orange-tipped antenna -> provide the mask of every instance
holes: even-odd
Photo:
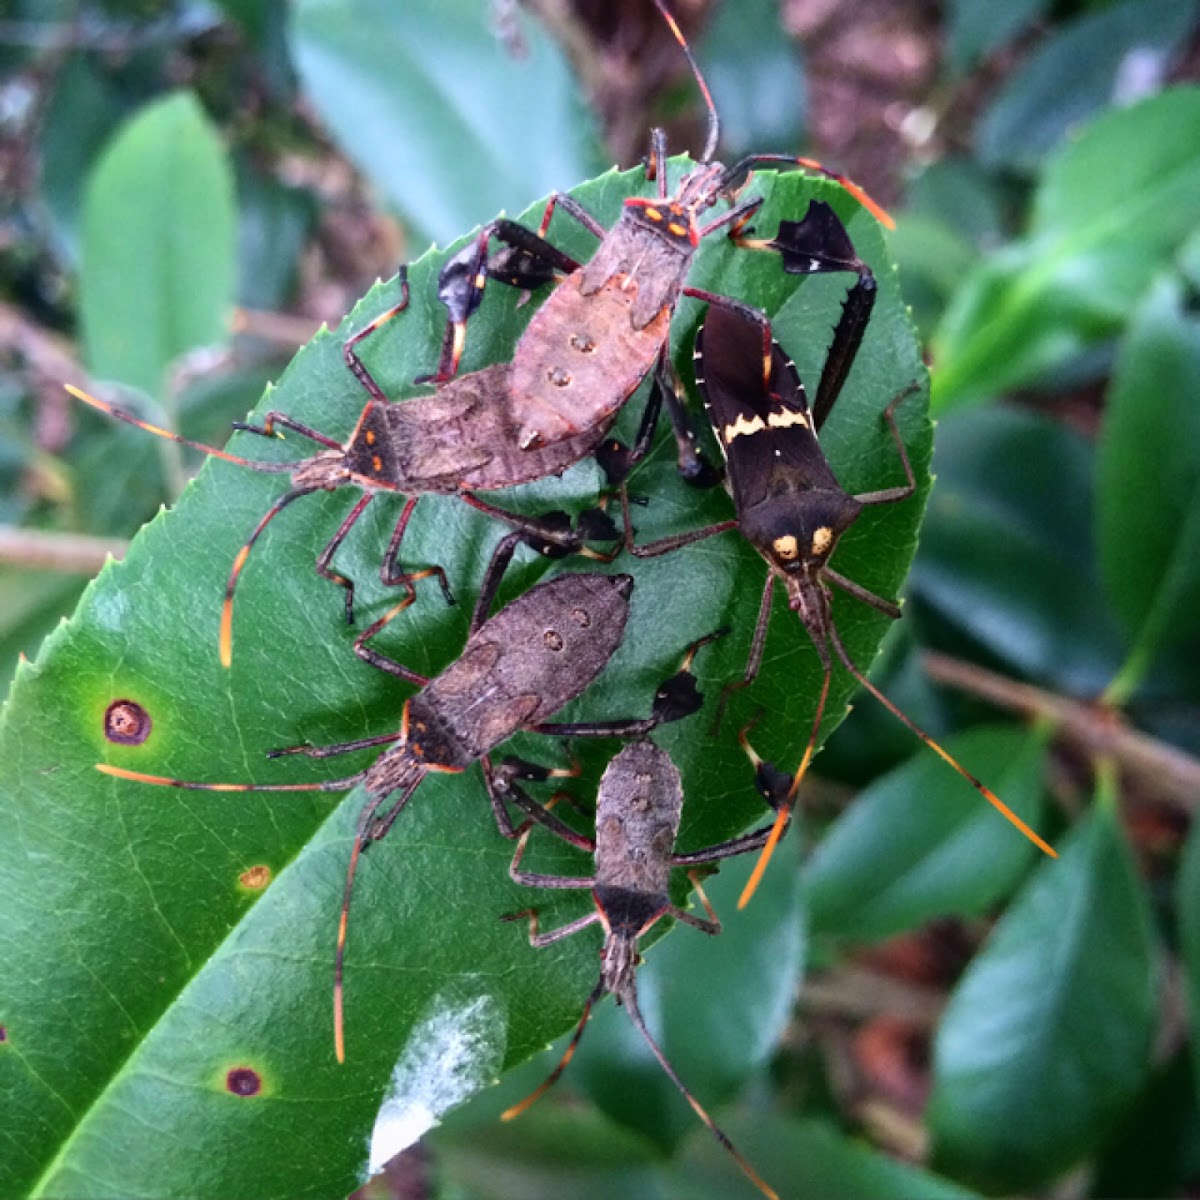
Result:
[[[895,230],[895,219],[859,185],[843,174],[826,167],[818,161],[807,157],[797,157],[795,161],[805,168],[816,171],[837,182],[879,221],[888,229]]]
[[[344,959],[347,936],[349,910],[353,883],[362,846],[362,833],[365,827],[360,818],[348,867],[344,888],[343,902],[340,912],[335,954],[335,965],[333,999],[335,1053],[339,1065],[345,1061],[344,1014]],[[376,806],[371,804],[368,811],[373,812]],[[367,815],[368,810],[364,810],[363,817]]]
[[[710,162],[714,156],[719,138],[719,117],[710,91],[697,62],[678,24],[662,0],[654,0],[655,5],[684,53],[705,103],[708,114],[708,129],[705,147],[699,162],[703,164]]]
[[[604,993],[604,982],[602,978],[586,1001],[581,1017],[574,1034],[560,1061],[541,1085],[521,1101],[505,1110],[501,1115],[501,1120],[507,1121],[515,1118],[532,1106],[562,1075],[575,1053],[595,1004]]]
[[[807,744],[788,791],[778,810],[776,819],[751,875],[738,899],[738,910],[744,909],[757,889],[775,849],[789,825],[794,807],[796,794],[814,753],[816,742],[823,717],[831,681],[831,664],[826,661],[821,692]],[[757,768],[761,761],[746,741],[749,727],[739,734],[739,740]]]
[[[778,1195],[757,1173],[736,1148],[728,1136],[717,1125],[683,1083],[651,1035],[640,1013],[634,989],[630,989],[620,998],[635,1026],[641,1033],[661,1067],[703,1123],[735,1160],[744,1173],[769,1200],[778,1200]]]
[[[226,586],[221,618],[219,641],[220,663],[227,669],[231,666],[232,650],[232,608],[235,588],[251,549],[258,538],[273,518],[295,499],[321,489],[307,486],[293,489],[277,499],[259,521],[249,538],[236,555]]]
[[[73,396],[105,414],[158,436],[229,462],[267,473],[289,473],[296,467],[293,462],[266,462],[246,459],[206,444],[191,440],[140,419],[121,409],[97,398],[70,384],[65,384],[65,389]]]
[[[347,869],[336,943],[333,1000],[335,1053],[338,1063],[345,1063],[344,1014],[344,965],[350,903],[358,862],[364,845],[371,839],[368,833],[375,813],[387,794],[373,795],[362,811],[356,824],[354,844]],[[421,769],[402,791],[400,798],[392,807],[393,813],[403,807],[426,773]]]
[[[190,790],[225,792],[288,792],[311,791],[346,791],[361,781],[365,772],[341,779],[319,782],[288,784],[203,783],[142,773],[103,763],[95,764],[98,771],[114,777],[162,786],[167,786]]]
[[[1053,848],[991,790],[963,766],[939,744],[891,701],[860,671],[850,658],[835,629],[831,624],[830,636],[836,652],[845,667],[889,712],[904,724],[927,746],[969,783],[1033,844],[1050,857],[1057,858],[1059,854]]]

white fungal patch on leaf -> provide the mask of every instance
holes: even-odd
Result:
[[[438,1121],[439,1117],[497,1078],[502,1065],[506,1040],[504,1006],[492,995],[481,995],[469,1000],[441,994],[432,1001],[428,1014],[414,1029],[395,1066],[370,1137],[369,1154],[363,1181],[377,1174],[390,1159],[415,1142]]]

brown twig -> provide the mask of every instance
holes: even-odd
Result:
[[[110,557],[120,559],[128,549],[128,542],[120,539],[104,538],[78,534],[64,534],[45,531],[24,530],[0,525],[0,563],[31,569],[60,571],[65,573],[95,575]]]
[[[1111,757],[1124,771],[1159,796],[1192,812],[1200,801],[1200,760],[1170,745],[1131,728],[1121,713],[1112,709],[1067,698],[1027,684],[1020,683],[972,664],[940,653],[926,652],[923,656],[924,667],[935,682],[957,688],[1028,718],[1047,720],[1060,737],[1075,744],[1091,757]]]
[[[290,349],[295,349],[312,339],[322,327],[321,321],[305,316],[293,316],[289,314],[239,307],[235,312],[233,322],[233,332],[253,336]]]

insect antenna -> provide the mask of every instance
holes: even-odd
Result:
[[[260,792],[345,791],[357,785],[365,775],[365,770],[349,777],[326,781],[288,784],[204,783],[142,773],[104,763],[94,766],[97,771],[114,777],[161,786],[167,786],[188,790],[224,792]]]
[[[1034,845],[1051,857],[1058,858],[1057,852],[987,786],[958,762],[951,754],[902,711],[863,674],[851,659],[834,625],[830,621],[827,632],[839,659],[854,678],[928,747],[970,784]],[[767,865],[790,820],[799,786],[813,755],[830,685],[831,671],[826,651],[825,673],[815,718],[805,751],[784,801],[780,804],[776,820],[752,873],[739,898],[738,909],[744,908],[758,888]]]
[[[221,664],[226,668],[231,667],[232,651],[232,609],[235,589],[251,549],[270,521],[292,502],[300,497],[322,489],[314,486],[304,486],[290,490],[275,501],[260,520],[248,539],[237,553],[226,584],[220,624],[219,651]]]
[[[145,421],[118,407],[101,400],[70,384],[65,384],[65,389],[76,398],[107,415],[163,438],[202,452],[210,456],[266,473],[291,473],[295,468],[295,463],[250,460],[206,444],[192,440]]]
[[[684,53],[703,98],[708,114],[708,131],[704,150],[699,160],[700,164],[707,164],[713,159],[719,138],[719,117],[712,95],[696,60],[682,31],[662,0],[654,0],[655,5]]]
[[[601,978],[585,1003],[582,1014],[571,1040],[559,1062],[543,1082],[531,1093],[521,1101],[505,1110],[501,1115],[501,1120],[507,1121],[515,1118],[532,1106],[561,1076],[574,1056],[595,1004],[605,992],[605,979]]]
[[[358,862],[363,849],[373,840],[370,832],[375,813],[386,796],[385,792],[371,798],[362,810],[356,826],[354,844],[348,864],[340,913],[335,954],[333,1004],[335,1053],[338,1063],[345,1063],[344,1014],[344,964],[350,904]],[[399,810],[407,801],[426,773],[422,770],[416,773],[393,806],[393,810]]]
[[[841,662],[860,684],[868,690],[889,712],[904,724],[928,747],[970,784],[1033,844],[1050,857],[1057,858],[1059,854],[989,788],[963,766],[946,750],[901,710],[868,679],[851,660],[832,622],[829,630],[831,640]]]
[[[659,1064],[702,1122],[731,1155],[745,1174],[763,1194],[773,1200],[778,1200],[777,1194],[756,1172],[683,1083],[650,1033],[638,1008],[635,988],[632,983],[620,998],[634,1025],[641,1033]]]

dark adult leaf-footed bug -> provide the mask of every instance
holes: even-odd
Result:
[[[201,783],[148,774],[108,764],[98,764],[99,771],[125,779],[192,790],[229,792],[344,791],[362,782],[368,797],[358,821],[346,877],[335,958],[335,1044],[339,1061],[344,1059],[342,977],[350,899],[359,855],[372,843],[385,837],[418,785],[428,772],[458,773],[482,759],[485,781],[491,781],[490,751],[519,730],[562,736],[639,736],[693,711],[686,689],[669,682],[658,691],[650,717],[551,724],[546,719],[583,692],[602,671],[622,641],[634,581],[627,575],[570,574],[536,585],[492,617],[484,619],[504,565],[500,560],[490,568],[462,655],[432,681],[388,659],[388,669],[423,689],[404,703],[399,731],[329,746],[298,745],[271,752],[268,757],[299,754],[320,759],[394,743],[373,765],[341,779],[295,784]],[[503,800],[489,784],[488,791],[497,825],[506,837],[516,836]]]
[[[467,322],[480,304],[489,277],[527,290],[563,277],[518,341],[511,380],[519,444],[527,449],[579,436],[582,431],[610,420],[657,361],[661,373],[670,372],[667,353],[670,322],[680,296],[690,296],[730,308],[760,323],[764,353],[770,342],[770,325],[764,313],[736,299],[686,285],[689,272],[702,239],[725,229],[735,243],[759,250],[776,247],[747,237],[747,224],[763,203],[762,197],[737,202],[736,195],[755,167],[766,164],[806,168],[838,181],[887,225],[891,219],[851,182],[809,159],[776,154],[749,155],[728,169],[713,161],[719,133],[718,116],[705,81],[682,34],[662,0],[654,2],[684,52],[708,108],[708,138],[699,162],[680,182],[674,195],[669,193],[665,139],[661,129],[653,132],[646,177],[657,182],[657,197],[629,197],[617,223],[610,231],[568,194],[552,194],[537,232],[504,218],[490,223],[441,270],[438,293],[449,313],[440,359],[429,380],[442,383],[455,377],[465,342]],[[553,214],[559,207],[601,241],[588,263],[581,264],[545,240]],[[707,468],[688,429],[687,418],[668,387],[667,396],[680,447],[680,466],[685,478],[704,477]],[[701,215],[723,200],[731,204],[723,214],[703,224]],[[493,236],[506,247],[489,258],[488,247]]]
[[[288,429],[326,448],[312,457],[298,461],[256,461],[180,437],[68,385],[68,391],[86,403],[129,424],[259,472],[291,475],[292,487],[271,505],[235,558],[227,583],[220,629],[220,658],[229,667],[232,654],[232,608],[236,585],[251,549],[273,518],[300,496],[355,485],[363,493],[316,560],[317,573],[344,587],[347,622],[353,622],[354,582],[331,567],[332,558],[377,492],[393,492],[407,495],[379,572],[385,585],[404,587],[411,596],[414,581],[436,575],[448,599],[452,598],[441,566],[406,572],[398,561],[402,540],[420,496],[428,494],[455,495],[473,508],[523,531],[528,543],[549,557],[572,551],[606,559],[585,546],[585,538],[616,540],[618,535],[607,520],[592,514],[575,529],[558,513],[539,519],[510,512],[481,499],[475,492],[501,489],[559,474],[598,448],[610,425],[602,424],[560,444],[527,451],[518,451],[512,411],[508,403],[511,367],[504,363],[459,377],[435,394],[391,404],[358,357],[356,346],[377,325],[373,324],[346,340],[343,359],[371,396],[345,444],[278,412],[269,412],[261,425],[238,425],[245,431],[273,438],[279,429]],[[649,444],[662,394],[656,389],[649,398],[639,445]],[[369,659],[364,643],[371,629],[355,640],[356,652]],[[401,269],[402,307],[408,303],[408,284]],[[629,454],[640,457],[638,445]]]
[[[637,557],[654,557],[736,527],[766,561],[769,569],[743,680],[732,688],[746,687],[756,678],[763,658],[776,578],[785,585],[789,607],[799,615],[815,646],[822,666],[822,684],[808,740],[772,836],[739,902],[743,906],[753,893],[789,816],[797,789],[816,747],[832,675],[830,648],[850,674],[1048,855],[1057,856],[1045,841],[879,691],[852,661],[833,619],[830,584],[895,619],[900,608],[842,575],[829,565],[838,541],[866,507],[902,502],[915,492],[915,478],[893,412],[917,385],[895,396],[882,413],[907,479],[903,485],[852,495],[840,487],[816,437],[838,396],[850,365],[841,348],[825,364],[834,381],[818,387],[819,406],[810,410],[802,382],[792,362],[775,342],[763,357],[759,325],[727,307],[712,306],[698,334],[695,354],[697,383],[725,458],[736,518],[640,546],[634,546],[626,508],[627,545]],[[867,270],[854,253],[845,231],[827,206],[814,204],[807,219],[780,233],[810,273],[833,269]],[[848,301],[854,349],[863,336],[852,329],[866,320]]]
[[[666,915],[713,935],[722,927],[693,872],[692,879],[708,917],[699,918],[673,904],[668,891],[671,869],[697,867],[761,848],[771,834],[772,825],[696,851],[675,852],[683,799],[681,776],[668,754],[646,739],[626,746],[607,766],[598,789],[595,840],[571,831],[524,796],[520,807],[560,837],[595,856],[595,875],[579,877],[552,876],[528,871],[521,866],[533,824],[526,822],[509,873],[522,885],[560,889],[592,889],[595,910],[556,929],[540,933],[536,909],[514,914],[506,919],[530,918],[530,944],[541,949],[597,923],[604,929],[600,978],[590,995],[566,1052],[546,1080],[528,1098],[504,1112],[504,1120],[517,1116],[538,1099],[563,1074],[579,1043],[593,1008],[605,993],[611,993],[642,1035],[659,1064],[702,1121],[767,1197],[777,1195],[758,1175],[686,1087],[650,1033],[639,1009],[636,985],[639,939]],[[755,764],[758,784],[768,802],[777,808],[790,787],[790,779],[754,755],[743,733],[741,740]],[[504,781],[504,791],[511,796],[520,790],[510,777]]]

